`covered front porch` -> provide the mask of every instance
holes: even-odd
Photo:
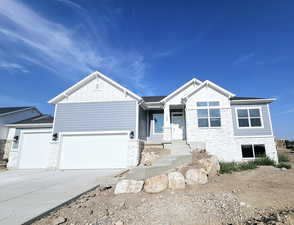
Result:
[[[186,140],[186,126],[185,109],[185,105],[181,104],[182,105],[168,105],[160,107],[152,108],[147,109],[147,143],[170,143],[173,141],[182,140]]]

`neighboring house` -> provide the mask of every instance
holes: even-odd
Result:
[[[7,159],[8,155],[8,151],[10,147],[11,143],[11,140],[7,140],[8,131],[8,127],[4,126],[7,124],[30,118],[42,114],[34,107],[0,107],[0,160],[4,159],[5,160]]]
[[[7,139],[11,140],[12,144],[10,148],[9,155],[9,160],[7,166],[10,168],[28,169],[29,168],[48,168],[51,155],[51,147],[50,143],[52,135],[53,116],[41,114],[40,115],[13,123],[5,125],[9,128]]]
[[[182,143],[192,149],[205,149],[210,153],[216,155],[221,161],[239,161],[253,159],[262,155],[266,155],[277,161],[277,155],[272,128],[269,106],[275,99],[237,97],[232,93],[209,81],[200,81],[194,78],[167,96],[151,96],[141,97],[102,74],[98,72],[94,72],[48,102],[55,105],[55,112],[52,130],[52,140],[48,141],[44,138],[43,145],[47,152],[47,160],[43,166],[48,168],[71,169],[119,168],[136,167],[144,143],[162,144],[168,146],[177,143]],[[33,161],[22,168],[36,168]],[[18,163],[10,163],[18,166],[20,159],[18,155],[13,161]],[[19,155],[23,154],[21,150]]]

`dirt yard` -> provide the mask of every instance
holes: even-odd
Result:
[[[113,195],[113,188],[108,189],[101,187],[83,196],[74,202],[56,211],[34,223],[36,225],[55,225],[59,224],[70,225],[82,225],[86,224],[99,225],[173,225],[184,225],[251,224],[294,224],[294,152],[280,150],[291,157],[292,169],[286,170],[276,168],[269,166],[264,166],[254,170],[222,175],[210,180],[208,184],[190,187],[182,191],[173,192],[168,190],[158,194],[149,194],[143,193],[135,194]]]

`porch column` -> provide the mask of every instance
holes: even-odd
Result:
[[[169,105],[165,105],[164,108],[164,115],[163,132],[163,140],[166,141],[171,141],[171,132],[170,115],[170,107]]]

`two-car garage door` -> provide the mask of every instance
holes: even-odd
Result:
[[[59,166],[60,169],[87,169],[110,168],[125,168],[127,163],[128,135],[120,133],[121,134],[76,134],[72,135],[68,134],[64,134],[61,139],[61,148]]]
[[[50,158],[57,157],[54,161],[58,162],[57,168],[61,169],[89,169],[112,168],[125,168],[127,164],[128,135],[124,133],[91,134],[63,134],[60,138],[61,143],[58,149],[54,150],[58,143],[54,144],[50,143],[52,135],[50,130],[42,132],[25,132],[21,134],[20,152],[18,168],[23,169],[43,168],[54,167],[57,165],[50,165]],[[57,150],[59,154],[53,152]]]

